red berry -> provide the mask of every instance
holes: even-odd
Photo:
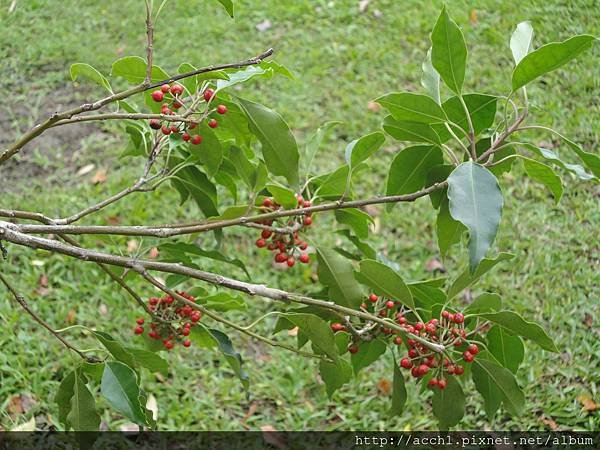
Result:
[[[456,366],[454,371],[455,375],[459,376],[463,374],[465,369],[461,366]]]
[[[183,93],[183,88],[181,85],[177,84],[174,84],[170,89],[171,94],[174,95],[179,95]]]
[[[335,332],[340,331],[344,329],[344,325],[340,324],[342,323],[332,323],[330,326],[332,330],[333,331]]]
[[[359,347],[355,344],[353,344],[348,347],[348,351],[352,354],[356,354],[359,350]]]
[[[434,324],[430,323],[426,325],[425,330],[430,334],[435,334],[437,330],[436,326]]]
[[[202,136],[200,135],[194,135],[191,139],[191,143],[194,145],[200,145],[202,141]]]
[[[150,119],[149,122],[150,127],[153,129],[157,130],[161,128],[161,122],[157,119]]]
[[[153,339],[158,339],[160,337],[158,333],[155,331],[153,330],[148,333],[148,336]]]
[[[185,327],[185,325],[181,332],[183,336],[188,336],[190,333],[189,327]]]
[[[473,355],[475,355],[479,353],[479,349],[477,345],[475,344],[470,344],[468,347],[468,351]]]
[[[188,339],[187,339],[183,341],[183,346],[186,347],[186,348],[191,346],[192,342]]]
[[[377,302],[378,298],[379,297],[375,294],[371,294],[369,297],[369,301],[371,301],[373,303]]]
[[[257,240],[255,244],[258,248],[262,248],[266,246],[266,240],[261,238]]]
[[[453,365],[451,365],[447,368],[447,372],[450,374],[455,374],[456,370],[457,367]]]
[[[453,321],[458,324],[463,323],[464,321],[464,315],[461,313],[455,313],[453,317]]]
[[[174,346],[174,343],[171,341],[169,340],[165,340],[163,344],[164,346],[167,350],[171,350]]]
[[[311,206],[311,202],[307,200],[304,201],[302,206],[305,208],[307,208]]]
[[[416,331],[422,331],[425,327],[425,325],[421,322],[417,322],[414,327]]]
[[[227,110],[227,107],[225,105],[219,104],[216,109],[217,113],[222,114],[226,114]]]
[[[312,223],[312,218],[310,217],[305,217],[303,221],[303,224],[306,226],[310,226]]]
[[[160,89],[163,93],[167,93],[170,89],[170,88],[169,84],[163,84]]]
[[[182,107],[183,105],[183,103],[178,100],[174,100],[172,103],[173,110],[174,109],[178,109]]]
[[[209,88],[205,90],[203,94],[204,100],[208,102],[213,96],[215,91],[213,89]]]
[[[266,207],[271,207],[273,203],[271,199],[270,198],[266,198],[263,202],[263,206]]]
[[[134,333],[138,335],[140,335],[144,332],[144,328],[140,326],[138,326],[134,329]]]
[[[428,386],[430,387],[434,387],[438,386],[438,380],[435,378],[431,378],[428,382]]]
[[[299,258],[300,262],[304,263],[305,264],[309,263],[310,259],[308,254],[301,254],[301,256]]]
[[[445,389],[447,385],[447,381],[444,379],[440,379],[442,380],[438,380],[437,385],[439,389],[443,390]]]
[[[208,125],[209,127],[214,129],[215,128],[218,126],[218,123],[216,119],[211,119],[208,121]]]
[[[164,126],[161,129],[162,133],[165,135],[169,135],[171,132],[171,131],[170,127]]]
[[[287,261],[288,257],[286,253],[277,253],[274,258],[276,262],[280,263],[285,262]]]
[[[394,339],[394,343],[397,345],[401,345],[403,341],[401,337],[400,336],[396,336]]]
[[[390,300],[389,299],[386,303],[386,307],[389,309],[390,309],[394,308],[395,304],[394,301]]]
[[[149,299],[149,304],[152,305],[156,305],[159,301],[159,299],[154,297]]]
[[[448,318],[450,314],[449,312],[444,310],[441,314],[443,318],[447,319]]]
[[[463,354],[463,359],[467,362],[469,363],[473,361],[474,357],[469,351],[465,351]]]
[[[304,242],[303,242],[299,244],[299,248],[302,250],[306,250],[308,247],[308,243]]]
[[[417,366],[413,366],[411,370],[411,375],[416,378],[418,378],[420,376],[419,367]]]
[[[261,237],[265,239],[267,239],[272,236],[272,231],[264,229],[261,233]]]
[[[187,132],[184,132],[182,135],[182,139],[186,142],[190,141],[191,137]]]
[[[144,319],[142,318],[138,318],[136,321],[137,324],[139,325],[143,325],[144,323]]]
[[[179,129],[176,125],[172,125],[170,128],[172,133],[177,134],[179,133]]]
[[[410,359],[405,357],[401,359],[400,364],[401,367],[407,369],[411,369],[409,368],[413,367],[413,363],[410,360]]]
[[[418,366],[419,375],[422,376],[424,376],[429,370],[429,366],[425,365],[426,364],[422,364]]]
[[[412,348],[408,350],[408,356],[411,358],[416,358],[419,354],[419,353],[416,349]]]
[[[152,99],[156,102],[162,102],[164,97],[164,93],[160,90],[156,90],[158,91],[153,91],[151,94]]]
[[[295,264],[295,258],[293,257],[289,257],[287,260],[287,266],[289,267],[293,267]]]

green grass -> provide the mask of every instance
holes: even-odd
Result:
[[[297,79],[273,78],[244,86],[241,94],[276,108],[294,128],[301,144],[319,124],[331,119],[344,122],[320,153],[320,165],[341,159],[345,143],[378,127],[383,114],[369,111],[367,101],[391,90],[419,90],[420,66],[441,2],[373,0],[365,13],[358,13],[357,1],[236,0],[237,18],[232,22],[216,1],[172,1],[157,25],[155,62],[171,72],[184,60],[200,65],[245,59],[273,45],[277,60],[292,69]],[[598,223],[600,219],[596,186],[586,185],[565,175],[566,195],[556,206],[546,191],[516,171],[501,182],[507,202],[496,248],[518,254],[515,262],[501,266],[476,289],[502,293],[506,303],[529,319],[541,322],[558,344],[562,354],[549,354],[527,343],[526,359],[517,376],[528,398],[524,416],[512,419],[499,413],[495,423],[487,422],[478,396],[469,399],[464,429],[546,429],[551,419],[562,429],[598,430],[600,424],[596,413],[583,411],[578,396],[598,398],[600,343],[598,336]],[[323,429],[436,429],[429,406],[412,391],[403,417],[388,418],[389,398],[378,390],[378,381],[392,378],[390,357],[378,362],[328,400],[314,364],[287,352],[249,342],[245,336],[230,333],[251,375],[251,399],[247,401],[236,379],[217,355],[200,350],[169,354],[172,370],[166,381],[147,375],[145,388],[158,398],[160,428],[237,430],[270,425],[282,430]],[[86,85],[71,87],[67,69],[72,62],[89,62],[106,74],[116,57],[144,53],[143,2],[129,1],[90,2],[35,0],[22,2],[8,15],[6,1],[0,5],[0,74],[7,96],[1,105],[2,145],[52,111],[52,104],[75,104],[102,94]],[[0,206],[41,211],[52,216],[66,216],[131,183],[139,172],[139,163],[116,159],[125,142],[113,123],[101,127],[67,128],[49,133],[28,147],[18,163],[0,173]],[[68,318],[134,342],[131,331],[135,314],[131,300],[94,265],[10,246],[10,259],[1,266],[45,320],[59,329],[69,324]],[[467,91],[507,93],[512,62],[507,42],[515,24],[523,20],[532,20],[538,45],[582,32],[600,34],[594,0],[515,3],[486,0],[476,3],[477,24],[470,23],[471,2],[448,1],[451,13],[463,28],[470,50]],[[3,289],[0,305],[0,427],[9,429],[35,415],[39,422],[57,423],[57,410],[51,399],[72,357],[17,307]],[[535,121],[561,130],[590,151],[598,149],[598,48],[529,89]],[[373,245],[400,265],[406,279],[428,278],[424,263],[436,255],[434,215],[426,200],[398,206],[387,216],[381,207]],[[118,216],[123,224],[160,223],[199,215],[192,206],[178,207],[175,193],[162,189],[148,196],[129,198],[98,215],[99,223]],[[313,292],[311,268],[295,269],[292,274],[271,271],[268,257],[252,249],[253,233],[229,230],[225,246],[247,262],[255,280],[295,291]],[[392,152],[382,152],[365,184],[365,192],[381,194]],[[75,178],[76,170],[89,162],[109,171],[106,184],[90,185],[88,176]],[[9,414],[9,400],[17,394],[33,395],[38,401],[25,415]],[[315,245],[331,244],[330,218],[322,216],[310,237]],[[107,252],[127,252],[126,238],[102,242],[88,238],[83,242]],[[248,322],[275,306],[251,297],[249,312],[232,316]],[[466,260],[465,251],[455,248],[446,264],[451,277],[457,274]],[[107,411],[101,415],[111,429],[117,429],[125,420]],[[84,349],[98,345],[75,332],[68,336]],[[51,285],[44,296],[36,292],[40,275],[47,275]],[[269,18],[272,28],[260,34],[254,26]],[[251,402],[257,402],[256,412],[243,422]],[[531,136],[534,141],[550,145],[549,136]],[[134,280],[144,297],[152,293]],[[154,246],[157,241],[145,239],[142,248]],[[273,323],[265,323],[261,331],[268,332]],[[384,14],[375,19],[375,8]]]

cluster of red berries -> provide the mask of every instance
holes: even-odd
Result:
[[[404,344],[407,349],[407,356],[402,358],[399,363],[400,367],[411,371],[411,375],[417,379],[426,376],[429,372],[434,373],[428,381],[428,386],[434,388],[445,389],[447,385],[446,377],[452,375],[461,376],[465,370],[464,363],[471,363],[479,352],[477,344],[468,341],[468,335],[464,327],[465,316],[461,312],[452,313],[445,310],[441,312],[440,319],[434,318],[425,323],[418,321],[412,324],[407,319],[404,308],[400,307],[393,317],[396,322],[407,331],[407,336],[404,340],[395,329],[384,327],[375,328],[371,333],[375,334],[394,335],[393,342],[399,346]],[[372,307],[374,313],[382,317],[387,317],[390,312],[398,306],[398,302],[372,294],[368,297],[370,305],[364,302],[360,308],[366,311]],[[426,342],[443,345],[445,349],[444,353],[435,352],[426,345]],[[334,332],[346,331],[346,327],[340,323],[332,323],[331,328]],[[353,342],[348,348],[349,353],[357,353],[360,348],[357,342]],[[463,364],[459,363],[459,358]]]
[[[169,295],[161,298],[151,297],[148,301],[148,309],[153,312],[155,317],[160,320],[153,320],[150,325],[150,330],[147,335],[152,339],[162,341],[164,348],[170,350],[174,347],[176,342],[180,341],[185,348],[190,347],[192,342],[187,338],[190,334],[190,329],[200,320],[202,316],[201,312],[182,302]],[[144,333],[144,326],[145,320],[139,317],[136,321],[137,325],[134,330],[134,334],[141,335]],[[184,292],[178,292],[176,293],[193,303],[197,300],[194,297]]]
[[[301,216],[294,216],[278,221],[270,220],[259,222],[271,228],[275,222],[276,226],[284,226],[292,231],[283,233],[267,229],[262,230],[260,237],[254,244],[259,248],[263,248],[275,252],[274,261],[278,263],[284,263],[289,267],[293,267],[296,262],[296,255],[301,263],[309,263],[310,259],[309,255],[305,252],[308,247],[308,243],[302,240],[299,233],[304,228],[312,225],[312,220],[311,213],[307,213]],[[264,200],[262,205],[265,212],[270,212],[278,210],[281,206],[272,199],[268,198]],[[311,206],[311,202],[298,195],[297,198],[297,203],[300,208],[306,208]]]
[[[163,84],[159,90],[152,91],[151,96],[155,102],[162,103],[160,112],[164,115],[175,115],[177,110],[184,105],[182,98],[183,88],[180,84]],[[152,129],[159,130],[165,135],[182,133],[181,136],[185,142],[189,142],[194,145],[200,145],[203,139],[200,134],[192,134],[194,129],[197,127],[197,123],[190,123],[182,122],[178,125],[173,122],[170,126],[169,123],[164,124],[160,119],[150,119],[149,124]],[[214,89],[208,88],[203,93],[203,98],[207,103],[211,101],[215,94]],[[227,106],[220,104],[214,109],[217,113],[222,115],[227,113]],[[214,118],[210,118],[208,122],[208,127],[215,129],[218,125],[218,121]]]

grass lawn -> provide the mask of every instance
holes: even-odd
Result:
[[[420,67],[441,2],[372,0],[362,13],[356,0],[236,0],[236,20],[231,20],[216,0],[170,0],[157,25],[155,63],[173,73],[181,61],[199,66],[245,59],[273,46],[276,59],[295,72],[295,81],[280,77],[244,85],[240,94],[276,108],[294,128],[300,144],[324,121],[343,121],[319,155],[321,165],[342,158],[345,143],[378,128],[384,113],[369,110],[368,101],[391,90],[419,90]],[[547,191],[517,171],[502,180],[506,203],[496,249],[515,253],[518,257],[489,274],[478,288],[500,293],[506,304],[529,319],[539,321],[554,338],[562,353],[550,354],[528,343],[518,379],[528,399],[523,417],[512,419],[500,412],[494,422],[487,421],[478,395],[470,397],[463,429],[600,429],[599,413],[585,409],[586,400],[597,400],[600,377],[599,228],[598,187],[564,175],[566,189],[562,202],[556,206]],[[412,391],[403,416],[388,418],[392,361],[388,354],[328,400],[314,364],[284,350],[265,347],[231,332],[233,342],[242,354],[251,377],[251,395],[248,401],[235,377],[217,354],[197,349],[169,354],[172,370],[168,379],[147,375],[144,387],[158,399],[160,428],[239,430],[269,425],[281,430],[326,429],[437,429],[428,403]],[[0,2],[0,78],[7,97],[0,105],[0,148],[53,111],[99,97],[102,93],[86,84],[72,85],[67,71],[72,62],[87,62],[106,74],[117,57],[144,54],[144,2],[129,0],[95,2],[36,0],[19,0],[11,13],[8,0]],[[18,161],[0,169],[0,207],[40,211],[50,216],[67,216],[131,184],[140,172],[140,161],[117,159],[126,142],[114,123],[72,126],[49,132],[24,150]],[[600,34],[597,6],[595,0],[511,2],[483,1],[447,1],[451,14],[464,29],[472,63],[466,77],[466,91],[508,93],[512,60],[507,40],[518,21],[532,20],[538,44],[560,40],[577,33]],[[132,325],[137,315],[129,298],[94,265],[11,246],[9,259],[0,265],[41,315],[57,329],[76,323],[97,328],[133,342]],[[0,429],[9,429],[35,416],[39,424],[57,424],[57,409],[51,400],[73,357],[18,308],[4,289],[0,291]],[[563,70],[544,77],[529,89],[534,122],[556,128],[590,151],[598,152],[600,83],[597,46]],[[425,263],[436,256],[435,218],[426,198],[415,203],[396,206],[390,215],[378,208],[372,245],[399,264],[406,279],[429,278]],[[100,213],[98,220],[131,224],[174,222],[200,216],[193,205],[178,206],[177,194],[165,188],[145,196],[130,197]],[[296,291],[313,292],[314,265],[283,273],[271,269],[269,256],[252,248],[256,233],[229,229],[224,248],[247,262],[254,281]],[[399,145],[390,140],[363,185],[371,195],[384,192],[386,169]],[[317,245],[335,244],[331,218],[320,216],[310,238]],[[104,241],[89,238],[82,241],[105,252],[128,253],[128,239]],[[231,316],[249,322],[275,305],[250,297],[248,312]],[[451,278],[457,275],[467,260],[465,251],[456,247],[444,264]],[[126,420],[106,411],[101,416],[110,429],[118,429]],[[98,345],[73,331],[69,335],[82,349]],[[531,140],[553,148],[549,135],[531,135]],[[106,181],[94,185],[89,180],[99,170],[106,170]],[[157,240],[137,241],[140,251],[156,246]],[[95,164],[92,173],[76,175],[87,164]],[[133,281],[145,297],[153,292]],[[267,321],[260,327],[268,334],[274,323]],[[209,270],[232,270],[207,262]],[[569,151],[557,145],[555,150],[569,158]],[[263,32],[255,26],[270,22]]]

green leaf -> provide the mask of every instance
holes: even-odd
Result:
[[[336,362],[340,359],[334,335],[328,323],[319,317],[313,314],[297,313],[284,313],[279,316],[290,322],[306,335],[311,342],[314,350],[319,351],[326,355],[332,360]],[[276,332],[281,331],[277,329]]]
[[[506,332],[502,327],[495,325],[486,333],[487,345],[487,349],[501,364],[512,372],[517,374],[518,366],[522,363],[524,356],[524,346],[520,337],[512,335]]]
[[[491,385],[497,388],[501,395],[503,404],[512,415],[521,415],[525,404],[525,398],[523,393],[519,387],[513,374],[507,369],[485,358],[485,351],[483,354],[478,356],[473,362],[472,371],[474,379],[482,379],[487,376]]]
[[[548,166],[535,160],[524,157],[521,156],[525,170],[530,177],[546,186],[552,193],[557,204],[561,199],[563,192],[562,182],[559,176]]]
[[[441,104],[440,93],[440,78],[439,74],[435,69],[432,64],[431,59],[431,49],[432,48],[428,49],[426,57],[422,64],[422,70],[423,72],[421,80],[421,84],[425,89],[426,93],[438,104]]]
[[[210,333],[217,342],[219,349],[234,372],[241,382],[243,387],[247,392],[249,389],[249,376],[243,368],[243,361],[241,355],[235,351],[232,342],[226,334],[216,329],[209,329]]]
[[[447,384],[445,390],[435,389],[434,391],[432,401],[433,412],[439,423],[440,430],[445,430],[458,424],[464,415],[465,409],[465,396],[460,384],[454,376],[446,378]]]
[[[475,298],[464,310],[464,314],[475,314],[485,312],[492,312],[499,311],[502,307],[502,302],[501,298],[498,294],[492,293],[483,293]]]
[[[436,132],[430,125],[418,122],[404,121],[397,121],[390,115],[385,118],[383,124],[383,129],[391,136],[398,141],[419,142],[424,142],[434,144],[440,144],[440,138]]]
[[[112,361],[106,363],[101,383],[101,394],[113,408],[133,422],[141,426],[149,426],[147,417],[143,407],[140,402],[141,393],[139,388],[136,374],[132,368],[118,361]]]
[[[73,390],[73,395],[71,399],[71,406],[67,417],[67,421],[75,431],[98,431],[100,423],[100,417],[96,409],[94,397],[86,385],[87,381],[80,368],[75,371]]]
[[[206,326],[198,322],[197,325],[191,328],[190,341],[191,339],[196,347],[200,348],[213,348],[218,346],[218,342]]]
[[[436,101],[429,96],[407,92],[400,93],[390,93],[376,99],[375,101],[388,110],[395,120],[402,121],[406,121],[419,122],[427,124],[442,122],[446,121],[446,115],[444,111]]]
[[[443,198],[436,220],[436,230],[438,247],[440,251],[440,255],[445,258],[451,246],[460,242],[463,234],[466,229],[462,223],[452,218],[449,209],[449,202],[447,198]]]
[[[295,194],[292,190],[282,186],[270,183],[266,185],[266,189],[271,193],[277,203],[285,209],[293,209],[298,206],[298,202]]]
[[[315,133],[311,136],[306,145],[305,154],[303,161],[305,161],[304,170],[305,178],[308,178],[313,161],[315,156],[328,132],[333,128],[338,125],[342,123],[338,121],[329,121],[320,126]]]
[[[330,399],[334,392],[352,379],[352,368],[348,362],[343,359],[339,359],[335,364],[327,361],[321,360],[319,364],[319,372],[325,384],[327,394]]]
[[[112,89],[108,80],[96,69],[92,66],[88,64],[82,63],[76,63],[71,65],[70,70],[70,75],[72,80],[74,81],[80,76],[87,78],[93,81],[97,84],[105,88],[108,92],[112,93]]]
[[[493,259],[484,258],[479,264],[473,274],[468,268],[453,282],[448,291],[448,299],[454,298],[458,293],[472,285],[482,277],[486,273],[494,267],[500,262],[514,258],[513,254],[503,252]]]
[[[205,216],[208,217],[217,216],[219,213],[217,207],[217,191],[215,186],[202,171],[195,167],[185,167],[177,172],[177,180],[181,182],[182,186],[187,190]],[[171,157],[172,164],[175,164],[176,158]]]
[[[591,47],[592,43],[596,38],[591,35],[576,35],[562,42],[556,42],[544,45],[533,51],[522,58],[515,68],[512,75],[512,89],[515,91],[541,76],[560,67],[573,59],[583,52]]]
[[[526,55],[530,53],[533,47],[533,42],[534,32],[530,22],[525,20],[517,25],[510,39],[510,47],[516,64],[518,64]]]
[[[160,253],[163,260],[170,261],[180,262],[184,263],[189,260],[190,256],[195,256],[203,258],[208,258],[235,266],[243,270],[250,279],[250,276],[243,262],[236,258],[229,258],[222,253],[216,250],[205,250],[194,244],[188,244],[181,242],[177,243],[170,243],[162,244],[159,248]]]
[[[503,397],[502,393],[500,389],[486,371],[481,368],[478,364],[474,364],[471,373],[472,378],[476,389],[481,395],[484,401],[484,409],[489,420],[492,421],[497,411],[502,403]],[[477,358],[481,358],[480,354]]]
[[[414,193],[422,188],[427,184],[428,178],[428,174],[434,167],[443,163],[443,155],[441,149],[435,146],[420,145],[408,147],[403,149],[397,153],[390,167],[387,180],[386,195],[398,195]],[[394,204],[387,207],[388,211],[392,209]]]
[[[352,266],[350,262],[332,250],[325,248],[317,248],[317,255],[318,263],[317,274],[321,283],[329,288],[328,293],[329,299],[340,305],[352,308],[358,308],[362,302],[363,298],[359,284],[355,280]]]
[[[147,368],[150,372],[155,373],[160,373],[165,376],[168,376],[168,362],[154,352],[143,349],[128,347],[125,348],[133,357],[137,365]]]
[[[147,65],[146,61],[142,58],[138,56],[126,56],[115,61],[112,66],[111,72],[111,76],[121,77],[132,83],[138,84],[143,82],[145,78]],[[151,82],[157,82],[168,79],[169,75],[164,70],[157,66],[153,66],[151,76]]]
[[[233,18],[234,16],[234,5],[232,0],[217,0],[225,9],[230,17]]]
[[[431,58],[433,67],[437,70],[445,84],[455,93],[460,94],[461,92],[464,80],[467,55],[467,49],[464,37],[462,32],[458,26],[449,16],[446,9],[444,5],[437,21],[431,34],[432,50]]]
[[[500,221],[503,202],[503,198],[496,177],[484,167],[473,162],[467,162],[458,166],[448,178],[448,189],[449,209],[452,217],[465,225],[470,232],[469,247],[471,272],[474,272],[480,261],[484,258],[496,235]]]
[[[463,99],[469,112],[474,130],[476,136],[493,125],[496,114],[497,106],[497,97],[491,95],[481,94],[464,94]],[[458,96],[452,96],[441,105],[449,120],[460,126],[465,132],[469,132],[468,120],[464,109]],[[433,127],[438,134],[442,142],[449,140],[451,136],[446,127],[441,124],[435,124]],[[455,129],[453,130],[459,137],[463,135]]]
[[[344,224],[350,227],[359,239],[365,239],[368,237],[369,229],[369,224],[373,223],[373,220],[371,216],[362,210],[355,208],[346,208],[344,209],[339,209],[335,211],[335,215],[336,219],[340,224]]]
[[[246,303],[241,297],[237,296],[233,296],[227,293],[223,292],[205,298],[203,299],[207,308],[211,310],[219,312],[220,311],[241,310],[245,310],[247,307]]]
[[[365,161],[377,151],[385,141],[385,137],[383,133],[379,132],[374,132],[351,142],[347,146],[345,152],[345,157],[346,163],[350,166],[351,170],[355,169],[361,162]]]
[[[584,168],[580,165],[567,163],[561,160],[557,154],[552,150],[536,146],[530,143],[516,142],[512,144],[516,146],[521,146],[531,151],[537,155],[572,173],[580,179],[585,180],[589,180],[596,179],[596,177],[586,172]]]
[[[67,417],[71,410],[71,398],[73,397],[75,380],[76,376],[76,371],[72,370],[62,380],[54,399],[58,406],[58,417],[59,421],[64,427],[67,432],[69,428]]]
[[[100,342],[111,354],[116,359],[120,361],[129,366],[134,366],[135,362],[134,363],[133,355],[127,351],[121,343],[108,334],[100,331],[92,331],[93,334]]]
[[[518,314],[512,311],[500,311],[492,313],[479,313],[478,316],[497,324],[504,328],[510,332],[531,340],[535,342],[544,349],[558,354],[558,350],[552,340],[541,326],[533,322],[526,321]]]
[[[197,128],[198,132],[203,138],[201,145],[188,145],[188,152],[206,167],[206,173],[210,176],[215,175],[221,165],[223,158],[223,151],[221,143],[215,134],[204,120]]]
[[[440,164],[442,165],[437,165],[431,168],[427,174],[426,186],[430,186],[436,183],[440,183],[446,180],[453,170],[455,166],[450,164]],[[447,198],[447,188],[432,191],[429,195],[432,205],[436,209],[440,208],[442,201]]]
[[[104,368],[104,362],[86,362],[81,363],[81,369],[84,374],[90,378],[94,382],[99,383],[101,380]]]
[[[356,236],[352,235],[349,230],[342,229],[337,231],[337,233],[342,235],[346,237],[361,253],[363,255],[367,258],[371,259],[375,259],[377,255],[376,251],[368,244],[362,241]],[[357,259],[362,259],[361,257]]]
[[[229,207],[225,210],[218,216],[211,217],[207,220],[214,221],[229,220],[238,218],[243,216],[247,214],[252,208],[249,209],[248,205],[238,205]]]
[[[390,414],[394,416],[399,416],[402,414],[407,398],[407,393],[405,385],[404,377],[397,363],[394,358],[394,368],[392,398],[392,403],[391,407]]]
[[[417,309],[421,303],[427,310],[436,304],[444,304],[447,298],[446,293],[438,286],[432,284],[432,282],[440,280],[443,282],[445,278],[406,283],[411,292],[415,301]]]
[[[350,170],[349,165],[343,165],[334,171],[319,178],[322,182],[314,195],[315,198],[332,198],[330,197],[338,198],[345,192]]]
[[[593,173],[596,178],[600,177],[600,157],[599,155],[584,151],[578,144],[571,140],[567,138],[563,135],[554,130],[549,128],[545,128],[546,130],[559,136],[562,140],[566,142],[569,147],[575,152],[582,161],[587,168]]]
[[[356,278],[360,281],[367,285],[378,295],[386,297],[400,302],[404,305],[414,310],[415,306],[412,295],[410,290],[404,282],[400,275],[387,265],[374,260],[364,260],[360,262],[360,272],[356,272]]]
[[[374,339],[370,341],[365,341],[360,343],[358,352],[351,355],[351,362],[354,370],[354,374],[357,375],[359,371],[375,362],[380,356],[384,354],[387,348],[386,344],[381,339]]]
[[[294,137],[284,119],[276,112],[262,105],[242,99],[239,99],[240,106],[248,118],[251,131],[257,136],[262,145],[262,153],[266,164],[269,171],[275,175],[285,176],[292,185],[298,184],[298,163],[299,157],[298,148]]]

